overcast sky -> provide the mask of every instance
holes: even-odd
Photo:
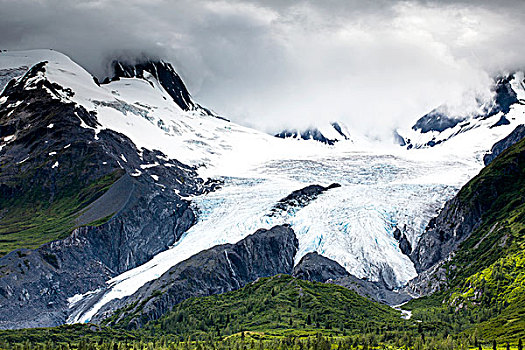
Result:
[[[285,1],[123,0],[63,1],[59,0],[0,0],[0,49],[52,48],[65,53],[98,77],[105,75],[108,61],[115,57],[157,56],[172,62],[187,84],[197,101],[230,119],[269,131],[275,131],[284,127],[300,127],[338,120],[363,133],[386,136],[393,128],[408,126],[420,116],[444,102],[449,103],[457,113],[472,109],[474,98],[489,95],[492,75],[525,67],[525,1],[311,1]]]

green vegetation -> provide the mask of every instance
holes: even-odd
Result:
[[[412,312],[410,319],[403,319],[398,311],[362,298],[352,291],[335,285],[307,282],[284,275],[261,279],[233,292],[201,298],[191,298],[177,305],[160,319],[146,323],[140,330],[127,330],[131,316],[140,318],[140,306],[135,314],[127,316],[114,327],[79,325],[42,329],[0,331],[0,349],[170,349],[295,349],[299,350],[322,349],[351,349],[362,350],[377,349],[434,350],[471,349],[522,350],[525,337],[525,190],[525,139],[504,152],[461,190],[458,196],[460,204],[476,210],[483,210],[482,222],[459,247],[455,255],[446,264],[448,287],[437,293],[410,302],[402,307]],[[78,189],[54,201],[45,208],[31,208],[28,204],[9,203],[15,212],[9,211],[0,224],[2,238],[11,234],[19,234],[34,243],[40,238],[47,241],[56,232],[69,233],[73,216],[104,191],[119,177],[115,176],[97,182],[83,191]],[[44,210],[56,210],[47,212],[51,227],[45,235],[37,227],[46,223],[41,216]],[[113,323],[123,314],[137,305],[131,305],[115,314],[107,323]],[[56,256],[49,254],[43,257],[51,264],[56,263]],[[24,228],[14,232],[8,231],[14,227]],[[35,218],[27,213],[36,213]]]
[[[106,339],[110,339],[116,341],[131,341],[136,340],[136,336],[132,333],[121,330],[114,330],[110,328],[96,325],[74,324],[76,325],[67,325],[51,328],[24,329],[16,330],[0,330],[0,349],[6,348],[5,344],[22,344],[26,343],[39,344],[44,344],[48,342],[62,344],[73,343],[77,343],[83,339],[87,341],[97,343],[102,342]]]
[[[458,196],[463,204],[477,208],[483,207],[488,208],[483,215],[481,224],[475,230],[459,247],[455,255],[445,266],[447,270],[448,286],[446,290],[431,296],[412,301],[404,307],[412,310],[415,319],[447,325],[450,332],[461,333],[487,341],[492,340],[516,343],[518,339],[525,338],[525,190],[525,139],[504,152],[461,190]]]
[[[506,150],[489,165],[485,168],[461,190],[458,196],[463,205],[478,208],[483,207],[488,208],[483,215],[481,224],[459,248],[453,260],[448,264],[450,273],[449,280],[452,287],[462,283],[471,276],[494,264],[497,260],[521,251],[525,248],[525,138],[523,140]]]
[[[354,292],[338,286],[298,280],[286,275],[279,275],[269,278],[261,279],[233,292],[207,297],[189,299],[175,306],[173,310],[160,319],[146,324],[142,329],[132,331],[121,328],[92,325],[70,325],[52,328],[0,331],[0,349],[112,349],[281,349],[311,350],[330,349],[354,349],[359,350],[382,349],[446,350],[457,349],[493,349],[493,341],[482,337],[482,332],[455,332],[452,326],[453,320],[444,321],[446,317],[420,312],[421,320],[401,318],[400,312],[358,296]],[[436,299],[432,297],[424,301],[419,300],[412,303],[419,306],[433,304]],[[507,349],[506,341],[497,340],[496,349]],[[517,339],[509,343],[509,349],[519,348]],[[422,310],[416,307],[414,314]]]
[[[152,334],[179,334],[184,338],[189,336],[198,338],[213,334],[217,336],[234,334],[243,331],[252,331],[281,336],[310,334],[320,331],[330,334],[355,334],[364,330],[369,331],[380,328],[385,331],[396,329],[401,324],[400,313],[387,306],[369,301],[350,290],[336,285],[317,283],[296,279],[287,275],[279,275],[262,279],[233,292],[201,298],[191,298],[175,306],[172,311],[157,321],[148,323],[143,330]]]
[[[115,171],[82,188],[77,184],[73,184],[66,187],[52,201],[40,199],[38,194],[30,192],[12,199],[0,198],[0,211],[1,215],[0,226],[0,257],[18,248],[26,248],[33,249],[47,242],[67,237],[75,227],[75,218],[80,214],[82,209],[99,197],[117,180],[122,176],[122,171]],[[98,220],[94,225],[99,225],[111,218],[106,216],[105,221]]]

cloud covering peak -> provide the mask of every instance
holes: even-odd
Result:
[[[378,136],[390,134],[392,128],[406,126],[439,104],[446,102],[459,112],[473,110],[476,98],[488,98],[492,75],[524,68],[525,64],[525,3],[521,1],[338,1],[256,1],[242,0],[222,1],[188,0],[169,1],[159,0],[95,0],[68,2],[57,0],[0,0],[0,49],[52,48],[64,52],[99,77],[106,76],[109,62],[115,58],[136,58],[144,55],[164,58],[173,63],[198,101],[230,119],[272,132],[287,127],[305,127],[335,120],[343,121],[352,129]]]

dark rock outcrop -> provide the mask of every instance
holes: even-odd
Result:
[[[486,154],[483,158],[485,166],[489,164],[500,154],[508,148],[518,142],[525,137],[525,125],[521,124],[516,127],[508,136],[494,144],[491,149],[490,153]]]
[[[324,136],[318,129],[314,128],[309,128],[303,131],[293,130],[284,130],[274,135],[275,137],[282,138],[293,138],[307,140],[313,140],[321,142],[329,145],[333,145],[338,141],[334,139],[329,139]]]
[[[499,122],[497,122],[491,126],[490,127],[491,129],[499,126],[505,125],[509,125],[510,123],[510,122],[506,117],[505,115],[502,115],[498,121]]]
[[[352,290],[358,294],[371,300],[390,305],[398,305],[411,299],[411,297],[406,291],[391,290],[384,282],[374,282],[358,278],[347,272],[345,268],[335,261],[318,254],[316,251],[305,255],[294,269],[293,276],[297,278],[324,283],[331,283],[339,285]]]
[[[158,319],[167,312],[176,304],[190,297],[204,296],[223,293],[241,288],[246,284],[262,277],[272,276],[280,273],[291,274],[293,267],[293,259],[297,250],[298,242],[292,229],[288,225],[276,226],[269,230],[261,229],[235,244],[226,244],[217,246],[199,253],[171,268],[159,278],[144,285],[134,294],[126,298],[112,301],[104,306],[93,319],[94,322],[99,322],[115,313],[118,309],[114,323],[119,323],[128,328],[139,328],[148,321]]]
[[[319,129],[315,128],[308,128],[303,130],[291,130],[287,129],[280,132],[274,135],[275,137],[282,138],[292,138],[306,140],[313,140],[329,145],[334,145],[339,139],[331,139],[325,136]],[[349,135],[346,135],[339,123],[335,122],[330,124],[333,129],[340,135],[343,140],[350,140]]]
[[[9,83],[2,95],[6,99],[0,110],[0,137],[9,136],[9,141],[3,143],[0,153],[1,170],[0,175],[0,223],[10,211],[27,202],[45,206],[67,200],[78,205],[78,212],[71,215],[72,234],[67,233],[66,237],[43,245],[36,250],[20,249],[10,253],[0,259],[0,328],[43,327],[63,324],[68,316],[68,298],[104,286],[107,279],[143,263],[172,244],[194,223],[195,217],[188,202],[180,197],[204,192],[206,186],[193,169],[165,156],[160,152],[136,148],[127,136],[108,130],[97,130],[98,123],[96,115],[67,100],[74,92],[46,80],[46,61],[33,66],[21,79]],[[91,196],[79,198],[74,196],[108,178],[114,183],[110,186],[93,192]],[[157,162],[159,166],[143,168],[139,165]]]
[[[495,104],[488,109],[487,110],[487,116],[491,116],[501,112],[505,114],[509,112],[512,105],[519,102],[516,92],[513,90],[510,82],[514,79],[514,75],[510,75],[506,77],[500,77],[497,81],[495,89],[496,98],[495,99]]]
[[[416,122],[412,128],[414,130],[420,130],[421,133],[427,133],[432,131],[441,132],[449,128],[452,128],[464,120],[464,118],[454,118],[450,117],[436,109],[427,114],[422,117]]]
[[[343,130],[340,124],[336,122],[332,122],[331,125],[345,140],[349,140],[350,139],[349,135],[346,134]]]
[[[113,74],[112,81],[122,78],[145,78],[145,74],[149,74],[155,78],[171,97],[176,104],[183,110],[187,111],[194,110],[211,116],[215,116],[212,112],[194,101],[181,78],[170,63],[159,60],[146,59],[133,64],[122,61],[114,61],[112,64]],[[103,82],[105,83],[109,82],[109,78]]]
[[[401,231],[398,227],[396,227],[393,233],[394,237],[399,243],[400,250],[401,250],[403,254],[408,255],[411,253],[412,249],[411,245],[407,237],[406,238],[405,230]]]
[[[305,255],[295,267],[293,271],[293,276],[301,279],[323,283],[329,280],[333,280],[350,275],[345,268],[335,261],[318,254],[317,252],[312,252]]]
[[[328,186],[314,185],[310,185],[301,189],[294,191],[287,196],[279,200],[277,204],[271,209],[269,216],[275,216],[281,213],[300,209],[306,206],[311,202],[316,199],[319,195],[328,190],[340,187],[342,186],[338,183],[334,183]]]

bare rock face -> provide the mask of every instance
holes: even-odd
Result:
[[[410,255],[419,274],[414,280],[410,281],[407,290],[418,295],[425,295],[448,287],[450,282],[454,280],[461,268],[454,262],[457,254],[466,254],[471,249],[477,249],[477,243],[468,248],[461,245],[466,240],[478,229],[482,229],[485,235],[490,235],[499,231],[498,227],[506,220],[500,218],[508,213],[506,207],[510,204],[521,203],[523,186],[523,165],[525,161],[524,141],[522,140],[510,147],[509,151],[503,152],[462,188],[454,198],[447,202],[438,216],[431,220],[415,248]]]
[[[103,285],[110,278],[145,262],[174,243],[196,221],[189,202],[180,197],[203,193],[207,187],[193,169],[156,151],[136,148],[127,136],[108,130],[101,130],[95,134],[98,123],[96,115],[73,103],[64,102],[61,96],[75,93],[45,79],[46,61],[33,66],[22,78],[9,82],[2,94],[5,102],[0,110],[0,139],[10,138],[0,149],[0,223],[9,212],[29,203],[52,205],[73,197],[80,210],[72,216],[72,228],[65,235],[34,250],[20,249],[0,257],[0,328],[48,327],[63,324],[69,315],[68,298],[93,290]],[[108,187],[89,192],[91,196],[76,198],[76,194],[97,186],[103,179]],[[143,170],[139,165],[157,162],[159,166]],[[136,175],[136,169],[141,169],[142,175]]]
[[[482,215],[490,206],[486,199],[475,196],[472,203],[468,204],[461,202],[463,201],[457,196],[446,203],[439,215],[430,221],[425,232],[420,239],[410,256],[418,272],[425,271],[441,261],[447,258],[449,254],[455,250],[463,240],[467,238],[474,229],[481,223]],[[498,196],[494,192],[491,196]]]
[[[287,196],[279,200],[275,206],[270,210],[269,216],[277,216],[284,213],[297,210],[302,208],[306,206],[313,201],[320,195],[328,190],[341,187],[341,185],[337,183],[334,183],[328,186],[314,185],[310,185],[298,190],[294,191]]]
[[[148,74],[155,78],[180,108],[187,111],[192,110],[208,115],[218,117],[209,110],[194,101],[181,78],[170,63],[159,60],[145,60],[139,63],[131,64],[120,61],[113,61],[112,66],[114,75],[111,80],[118,80],[121,78],[130,78],[134,77],[141,78],[145,78]],[[103,83],[110,82],[109,77]]]
[[[305,255],[296,266],[293,271],[293,276],[301,279],[323,283],[329,280],[333,280],[350,275],[340,264],[335,261],[318,254],[317,252],[312,252]]]
[[[286,225],[279,225],[269,230],[261,229],[235,244],[226,244],[217,246],[201,252],[174,266],[159,278],[144,285],[135,293],[129,297],[113,301],[105,305],[91,321],[98,322],[113,315],[112,324],[119,324],[127,328],[139,328],[148,321],[158,319],[172,308],[176,304],[188,298],[218,294],[238,289],[259,278],[271,276],[282,273],[292,274],[294,258],[298,247],[298,242],[292,229]]]
[[[376,282],[361,279],[347,272],[340,264],[335,261],[318,254],[316,251],[305,255],[294,269],[293,276],[297,278],[324,283],[331,283],[339,285],[354,291],[360,295],[374,301],[390,305],[398,305],[411,299],[411,297],[407,292],[394,290],[388,287],[384,281]]]
[[[521,124],[516,127],[508,136],[494,144],[491,149],[490,153],[486,154],[483,159],[485,165],[489,165],[496,157],[508,148],[518,142],[525,137],[525,125]]]

